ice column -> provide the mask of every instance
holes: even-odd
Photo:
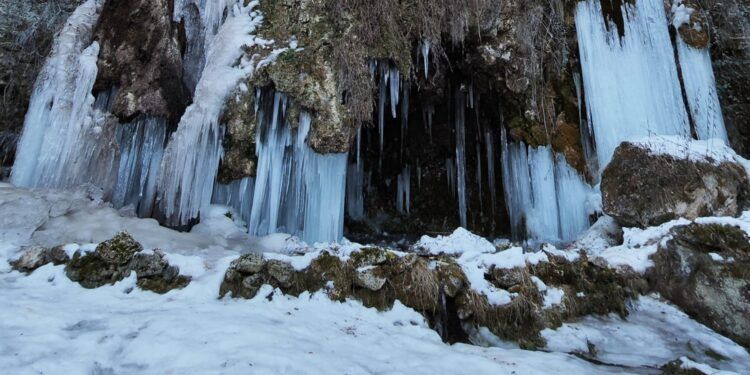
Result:
[[[720,103],[718,97],[710,54],[707,48],[697,49],[687,44],[683,39],[680,32],[677,32],[676,42],[679,62],[681,69],[684,87],[687,95],[688,103],[696,128],[698,138],[704,140],[718,138],[726,143],[728,140]],[[690,17],[694,10],[685,6],[681,0],[674,0],[672,8],[672,18],[674,27],[678,29],[685,24],[689,27],[702,27],[690,24]]]

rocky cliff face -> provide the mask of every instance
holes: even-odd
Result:
[[[190,100],[190,94],[183,81],[182,55],[185,47],[180,38],[181,26],[172,21],[172,0],[110,1],[105,3],[96,29],[94,38],[100,45],[97,82],[94,91],[105,91],[116,87],[117,93],[113,103],[112,113],[125,123],[140,115],[165,118],[176,124]]]

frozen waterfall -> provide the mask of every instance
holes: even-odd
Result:
[[[517,238],[526,238],[536,241],[556,242],[573,240],[589,226],[589,213],[586,206],[587,198],[592,190],[581,175],[568,165],[564,158],[559,155],[555,156],[550,146],[529,147],[522,142],[509,142],[504,130],[502,136],[502,152],[503,182],[513,235]]]
[[[222,134],[219,119],[225,100],[241,79],[251,74],[254,68],[253,63],[243,55],[243,47],[254,45],[256,41],[252,33],[263,18],[252,11],[258,2],[252,2],[246,6],[239,2],[232,6],[227,18],[210,44],[206,54],[206,66],[196,88],[193,102],[186,110],[180,121],[176,132],[172,135],[165,151],[158,182],[159,198],[159,206],[169,225],[186,225],[191,220],[197,218],[201,208],[209,206],[222,151],[221,144]]]
[[[285,232],[297,235],[309,243],[320,241],[339,241],[343,235],[344,206],[346,189],[347,153],[319,155],[306,143],[311,124],[310,115],[304,112],[300,114],[298,127],[294,130],[287,120],[286,113],[288,100],[283,94],[267,90],[259,95],[257,148],[258,163],[252,209],[250,217],[250,233],[256,235],[264,235],[277,232]]]
[[[98,19],[102,4],[101,0],[88,0],[74,11],[55,40],[50,56],[46,61],[35,84],[21,137],[18,144],[15,164],[11,176],[11,182],[17,186],[62,188],[70,187],[82,178],[80,168],[89,162],[85,151],[94,152],[82,148],[88,138],[98,138],[101,130],[93,109],[95,99],[91,93],[97,74],[98,42],[91,43],[93,29]]]
[[[622,141],[654,135],[669,135],[690,136],[690,125],[682,96],[672,42],[669,35],[667,17],[662,0],[637,0],[634,5],[627,3],[623,5],[624,35],[620,37],[614,23],[604,18],[601,3],[597,0],[578,1],[576,13],[576,25],[583,76],[583,83],[590,125],[592,126],[600,168],[604,168],[609,162],[615,149]]]

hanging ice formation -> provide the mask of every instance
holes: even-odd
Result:
[[[223,205],[233,208],[243,222],[248,225],[253,202],[252,200],[255,183],[255,179],[251,177],[246,177],[241,179],[233,181],[227,184],[222,184],[217,182],[214,186],[212,196],[211,203]]]
[[[484,138],[486,150],[488,178],[488,183],[491,200],[491,211],[494,215],[496,206],[495,173],[495,163],[494,144],[495,140],[493,138],[492,131],[489,129],[485,129]]]
[[[112,199],[112,203],[117,207],[121,207],[132,204],[139,217],[147,217],[152,215],[156,196],[156,188],[158,173],[163,154],[166,137],[166,120],[149,117],[135,120],[132,124],[118,125],[116,137],[120,152],[120,158],[117,176],[117,181]]]
[[[467,200],[466,177],[465,124],[465,116],[466,96],[467,94],[458,89],[455,96],[455,125],[456,147],[456,183],[459,207],[459,219],[461,227],[467,228]],[[473,99],[469,101],[473,105]],[[469,98],[473,98],[472,94]]]
[[[504,129],[501,136],[503,173],[506,200],[513,234],[517,238],[527,238],[537,241],[557,242],[573,240],[589,226],[589,213],[586,207],[586,201],[591,189],[577,172],[569,166],[562,156],[554,156],[550,146],[528,147],[523,142],[509,143]]]
[[[599,0],[578,1],[576,16],[576,27],[579,45],[585,96],[588,112],[589,121],[592,126],[600,168],[606,167],[616,147],[624,140],[646,137],[652,134],[690,136],[690,126],[682,97],[675,59],[667,25],[667,18],[662,0],[637,0],[634,5],[627,3],[623,4],[624,35],[620,36],[616,27],[603,17],[602,7]]]
[[[102,130],[93,110],[94,98],[91,93],[97,74],[98,42],[91,43],[93,29],[98,19],[102,4],[100,0],[88,0],[74,11],[55,40],[50,56],[45,63],[36,82],[24,124],[24,128],[18,144],[16,159],[11,178],[13,184],[26,187],[45,187],[62,188],[71,187],[88,175],[84,169],[93,161],[89,159],[98,147],[82,148],[98,138]]]
[[[239,80],[251,74],[254,68],[252,62],[243,55],[243,47],[255,45],[256,41],[252,33],[263,18],[251,11],[258,3],[253,1],[244,7],[242,2],[237,2],[228,11],[228,16],[211,42],[206,53],[206,66],[196,88],[193,102],[186,110],[179,123],[177,130],[171,137],[165,153],[158,182],[159,198],[159,208],[164,213],[167,223],[173,225],[186,225],[191,220],[197,218],[201,208],[209,205],[222,151],[221,146],[221,131],[219,120],[221,110],[226,98]],[[240,64],[236,66],[238,59]]]
[[[256,235],[264,235],[277,232],[285,232],[297,235],[307,242],[326,241],[331,242],[341,239],[343,232],[344,205],[346,186],[347,154],[318,154],[306,143],[311,121],[310,115],[304,112],[300,115],[298,128],[293,130],[286,117],[287,99],[282,93],[268,91],[260,94],[257,100],[259,104],[258,115],[258,134],[256,138],[258,163],[252,210],[250,217],[250,233]]]
[[[396,206],[398,211],[403,215],[410,215],[411,197],[411,175],[410,166],[405,166],[397,178],[397,193]]]
[[[728,143],[727,135],[717,92],[711,59],[707,48],[697,49],[687,44],[683,39],[680,32],[677,32],[676,42],[679,62],[681,69],[684,86],[691,114],[694,121],[698,138],[703,140],[716,138]],[[690,25],[690,16],[695,11],[682,4],[682,0],[674,0],[672,8],[672,17],[674,28],[679,29],[684,23],[691,27],[701,27]]]

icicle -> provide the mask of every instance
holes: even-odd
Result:
[[[399,71],[397,67],[391,67],[389,75],[390,83],[390,102],[391,106],[392,118],[397,119],[397,107],[400,100],[399,96],[400,90],[400,75]]]
[[[505,128],[501,135],[503,171],[503,179],[509,215],[514,236],[519,239],[525,236],[535,241],[557,242],[562,241],[571,241],[589,226],[586,200],[592,189],[585,183],[585,179],[569,166],[562,155],[554,156],[550,146],[544,146],[535,148],[527,147],[523,142],[509,144]]]
[[[251,177],[246,177],[241,179],[233,181],[228,184],[222,184],[217,182],[214,186],[211,200],[212,204],[218,204],[228,206],[234,209],[239,216],[244,225],[248,225],[253,201],[252,201],[255,182],[255,179]]]
[[[260,16],[253,17],[249,14],[257,3],[252,1],[247,7],[240,2],[235,5],[213,40],[207,53],[206,68],[197,85],[193,102],[186,110],[166,149],[159,178],[160,208],[164,214],[168,223],[174,225],[183,225],[197,217],[201,208],[209,205],[222,151],[221,144],[221,130],[218,122],[226,97],[242,78],[252,74],[253,68],[252,64],[243,58],[243,48],[254,45],[256,38],[251,34],[262,19]]]
[[[291,143],[291,129],[281,121],[281,102],[287,100],[281,93],[275,93],[269,98],[262,95],[257,127],[256,146],[256,151],[258,162],[253,200],[254,204],[250,216],[250,233],[256,235],[265,235],[276,232],[280,224],[279,220],[284,178],[291,178],[291,173],[284,173],[290,169],[291,158],[285,156],[286,145]]]
[[[663,0],[640,0],[633,4],[623,4],[624,34],[621,39],[616,28],[609,29],[602,12],[602,6],[599,0],[585,0],[577,3],[576,24],[583,75],[583,83],[589,117],[596,143],[599,165],[603,169],[608,164],[615,148],[624,140],[644,137],[652,134],[690,136],[690,129],[687,113],[683,102],[672,45],[668,31],[667,20]]]
[[[352,163],[354,164],[349,164],[347,172],[347,185],[346,208],[348,216],[353,220],[358,221],[364,219],[364,182],[365,176],[364,169],[364,165],[360,163]]]
[[[306,143],[311,124],[311,116],[306,112],[300,113],[298,129],[292,130],[286,118],[287,99],[282,93],[273,93],[272,99],[269,95],[263,95],[263,103],[259,112],[257,145],[258,165],[253,199],[254,203],[250,215],[250,233],[259,236],[282,231],[299,236],[310,244],[320,241],[331,242],[340,240],[343,234],[344,203],[347,192],[347,154],[320,155]]]
[[[423,121],[425,126],[425,130],[428,135],[429,141],[431,145],[433,141],[432,136],[432,124],[434,113],[434,108],[433,104],[428,104],[423,107]]]
[[[19,140],[11,181],[14,185],[28,187],[69,187],[89,177],[88,171],[95,174],[96,170],[81,170],[95,161],[90,159],[101,133],[106,130],[101,128],[92,110],[95,99],[91,94],[97,73],[98,42],[91,43],[93,28],[98,19],[102,1],[88,0],[77,8],[70,16],[61,32],[56,36],[51,53],[44,65],[36,82],[25,120],[22,134]],[[103,181],[85,181],[99,183]]]
[[[449,189],[454,197],[456,196],[456,167],[453,159],[450,158],[445,160],[447,182]]]
[[[466,99],[465,94],[459,89],[456,93],[455,98],[456,102],[455,107],[455,123],[456,145],[456,175],[460,225],[467,229],[467,201],[466,178],[466,165],[465,142],[465,105]]]
[[[156,188],[159,169],[163,154],[166,137],[166,123],[165,119],[146,118],[137,120],[130,124],[118,125],[117,134],[117,141],[120,151],[120,159],[117,177],[117,182],[112,199],[114,207],[121,207],[133,204],[139,217],[150,217],[153,212],[153,207],[156,197]]]
[[[406,141],[408,133],[408,127],[409,105],[410,86],[407,81],[404,85],[403,90],[404,91],[401,106],[401,147],[400,154],[403,158],[403,151]]]
[[[388,83],[388,70],[386,64],[381,62],[375,62],[380,68],[380,82],[378,90],[378,124],[380,152],[379,157],[379,165],[382,165],[382,159],[384,148],[384,123],[386,95],[387,95],[386,91]]]
[[[557,154],[555,164],[555,182],[558,206],[560,227],[560,239],[563,241],[570,241],[574,240],[589,227],[589,213],[586,206],[587,196],[592,193],[592,188],[586,184],[584,178],[568,164],[563,155]]]
[[[347,154],[343,153],[322,155],[317,153],[310,147],[305,144],[305,202],[304,231],[301,238],[308,243],[323,242],[337,242],[343,237],[344,215],[344,209],[346,186]],[[308,120],[300,119],[300,124],[306,121],[308,128],[310,115],[303,112],[302,117],[307,116]]]
[[[481,141],[475,142],[476,162],[476,181],[478,190],[477,190],[480,206],[480,214],[484,212],[483,202],[482,175],[482,168],[481,145]],[[481,139],[481,130],[478,130],[477,136]]]
[[[484,136],[486,152],[487,161],[488,181],[489,192],[491,199],[491,205],[492,213],[495,214],[496,204],[495,176],[495,164],[494,145],[494,141],[492,135],[492,131],[486,128]]]
[[[429,57],[431,48],[431,42],[428,40],[424,39],[422,42],[421,47],[421,54],[423,58],[424,68],[425,79],[427,79],[429,75],[429,65],[430,61]]]
[[[421,190],[421,182],[422,174],[421,167],[419,159],[417,159],[417,168],[416,166],[417,174],[417,184],[418,190]]]
[[[409,166],[405,166],[397,178],[397,201],[396,206],[398,211],[403,215],[409,215],[410,211],[410,177],[411,175]]]
[[[716,86],[711,59],[708,49],[696,49],[685,43],[678,31],[677,42],[677,48],[684,85],[691,113],[696,126],[696,132],[699,139],[704,140],[717,138],[727,143],[728,139]]]

